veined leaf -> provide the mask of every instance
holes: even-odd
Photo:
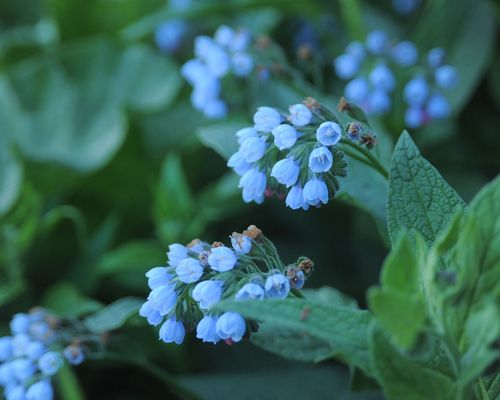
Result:
[[[133,297],[126,297],[116,301],[103,308],[94,314],[87,317],[83,321],[85,325],[91,332],[99,334],[117,329],[124,325],[129,318],[137,313],[144,301],[141,299]]]

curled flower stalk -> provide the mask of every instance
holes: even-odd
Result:
[[[324,105],[311,98],[307,98],[304,103],[291,105],[287,113],[271,107],[259,107],[253,118],[254,126],[240,129],[236,134],[240,149],[228,159],[228,164],[241,178],[239,184],[244,202],[262,203],[265,197],[275,196],[284,199],[287,206],[295,210],[300,209],[306,210],[312,206],[318,207],[328,202],[340,188],[339,178],[347,177],[348,167],[344,157],[346,153],[372,167],[387,178],[387,171],[370,151],[376,144],[376,137],[365,122],[353,121],[343,127],[334,112]],[[344,101],[344,107],[350,106]]]
[[[11,336],[0,337],[0,386],[6,399],[11,400],[23,399],[30,400],[50,400],[54,398],[54,392],[51,380],[65,364],[78,365],[82,363],[91,349],[102,345],[100,336],[90,334],[80,322],[58,318],[42,308],[35,308],[27,313],[19,313],[14,315],[10,323]]]
[[[222,340],[229,344],[241,341],[258,328],[257,322],[245,320],[238,312],[215,312],[212,307],[224,299],[249,300],[258,300],[266,298],[285,298],[289,296],[301,296],[295,290],[301,289],[308,276],[312,273],[313,262],[302,256],[297,262],[287,265],[283,263],[274,244],[253,224],[241,233],[234,232],[230,237],[231,247],[227,246],[220,242],[209,243],[195,240],[185,246],[180,244],[173,244],[169,246],[167,266],[155,267],[146,273],[151,292],[138,313],[154,326],[160,326],[159,337],[163,342],[181,344],[184,340],[187,331],[196,331],[196,337],[204,342],[216,343]]]

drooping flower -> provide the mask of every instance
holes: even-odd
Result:
[[[208,263],[213,270],[220,272],[225,272],[233,269],[236,264],[237,258],[233,250],[229,248],[224,246],[220,246],[212,249],[208,258]]]
[[[267,278],[265,284],[265,288],[266,296],[272,298],[283,298],[287,297],[290,290],[290,285],[289,281],[283,274],[279,273],[275,273]]]
[[[173,317],[164,322],[160,329],[159,334],[160,339],[166,343],[173,343],[180,344],[183,342],[185,334],[185,329],[183,323],[178,321]]]
[[[246,330],[246,326],[245,321],[241,315],[237,313],[233,312],[226,312],[219,317],[216,323],[216,332],[219,337],[224,340],[228,340],[229,339],[234,342],[240,342]]]
[[[196,337],[200,339],[204,342],[216,343],[221,339],[217,333],[216,328],[218,318],[213,316],[205,315],[199,322],[196,329]]]
[[[297,181],[300,171],[299,165],[291,158],[287,158],[277,162],[273,167],[270,174],[273,177],[280,183],[286,186],[287,188],[293,186]]]
[[[192,296],[194,300],[198,301],[200,309],[205,310],[210,308],[211,306],[220,301],[222,293],[222,282],[214,280],[206,280],[208,281],[203,281],[197,284],[192,292]]]
[[[199,280],[203,274],[203,267],[198,260],[192,258],[188,258],[181,261],[175,270],[179,280],[185,283],[191,283],[195,282]]]

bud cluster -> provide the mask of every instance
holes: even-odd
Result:
[[[419,53],[414,43],[410,41],[403,41],[392,44],[386,34],[381,31],[373,31],[367,37],[365,43],[353,41],[346,48],[345,53],[335,58],[333,63],[337,76],[343,80],[348,81],[344,90],[344,95],[346,99],[355,103],[362,107],[364,111],[371,115],[384,115],[390,113],[393,103],[400,101],[395,97],[403,94],[403,100],[407,105],[404,118],[406,127],[417,128],[431,121],[447,118],[450,112],[448,100],[444,97],[443,92],[453,87],[457,81],[457,73],[454,67],[443,63],[445,55],[443,48],[434,48],[427,54],[427,59],[419,63]]]
[[[51,379],[62,367],[65,361],[73,365],[77,365],[83,362],[85,358],[83,345],[81,339],[75,339],[75,334],[80,328],[73,325],[50,314],[45,310],[40,308],[36,308],[27,313],[19,313],[14,315],[10,323],[11,336],[0,337],[0,385],[6,400],[52,400],[54,396]]]
[[[228,344],[240,341],[258,327],[254,321],[247,321],[239,314],[231,311],[222,313],[213,311],[212,307],[223,299],[256,300],[267,298],[283,298],[294,295],[292,289],[300,289],[311,272],[313,265],[308,258],[300,258],[296,263],[289,265],[283,264],[273,243],[256,227],[252,225],[241,233],[234,232],[230,238],[232,247],[226,247],[222,242],[207,243],[196,239],[185,246],[177,243],[169,246],[167,266],[154,268],[147,272],[148,285],[151,290],[147,300],[138,313],[154,326],[160,325],[159,336],[164,342],[182,344],[186,331],[196,330],[196,337],[205,342],[216,343],[222,339]]]
[[[250,33],[244,30],[235,30],[222,24],[217,30],[213,38],[206,36],[199,36],[195,39],[194,48],[195,58],[188,61],[182,66],[181,73],[186,80],[194,87],[191,96],[191,103],[196,110],[203,112],[204,116],[211,119],[218,119],[227,116],[227,104],[221,97],[222,79],[231,75],[242,78],[248,76],[254,69],[255,60],[248,50],[252,40]]]
[[[357,130],[348,130],[340,125],[337,118],[332,112],[312,98],[307,98],[304,103],[291,105],[286,113],[270,107],[259,107],[253,118],[254,123],[253,127],[246,127],[236,132],[239,148],[228,160],[228,164],[241,178],[239,184],[244,202],[262,203],[265,196],[269,197],[275,195],[279,198],[284,198],[287,206],[293,209],[307,209],[311,206],[319,207],[333,197],[339,188],[337,177],[345,177],[347,173],[345,167],[344,154],[339,145],[342,140],[349,143],[358,142],[371,149],[375,143],[375,136],[370,133],[371,140],[365,141],[367,134],[363,124],[357,123]]]

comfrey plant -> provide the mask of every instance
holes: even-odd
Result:
[[[139,312],[153,326],[161,325],[159,336],[164,342],[182,344],[186,331],[196,330],[196,337],[204,342],[216,343],[223,339],[227,344],[238,342],[259,328],[254,320],[246,320],[238,313],[217,311],[217,304],[225,299],[248,300],[258,301],[267,298],[283,298],[301,296],[297,290],[302,288],[313,267],[312,261],[304,257],[299,258],[297,262],[287,265],[282,262],[273,243],[256,226],[251,226],[241,233],[233,233],[230,237],[232,248],[218,242],[210,244],[196,239],[185,246],[177,243],[169,246],[167,266],[154,268],[146,273],[151,292]]]
[[[339,188],[338,177],[346,177],[347,171],[343,148],[349,147],[370,157],[369,150],[376,144],[376,138],[367,125],[359,121],[352,121],[342,126],[334,112],[324,105],[311,98],[307,98],[303,104],[293,104],[286,113],[268,106],[259,107],[253,118],[254,125],[239,130],[236,134],[240,148],[228,161],[228,165],[241,177],[239,185],[242,189],[242,197],[245,202],[263,203],[264,197],[276,196],[285,199],[286,205],[294,210],[299,209],[307,210],[311,206],[318,207],[328,202]]]
[[[415,44],[409,41],[403,41],[392,44],[386,34],[381,31],[373,31],[367,37],[365,43],[355,41],[350,43],[346,48],[345,53],[337,57],[333,63],[337,76],[343,80],[348,81],[343,92],[346,98],[362,107],[364,111],[371,115],[387,115],[393,108],[393,104],[403,101],[407,106],[404,116],[404,124],[410,128],[417,128],[434,120],[446,119],[450,113],[450,104],[443,93],[457,84],[457,73],[454,66],[444,64],[445,54],[443,48],[434,48],[428,54],[426,60],[419,60],[419,53]]]
[[[86,346],[82,339],[85,335],[80,325],[60,319],[40,308],[36,308],[27,313],[17,313],[12,319],[10,323],[11,336],[0,337],[0,385],[6,400],[50,400],[54,398],[54,392],[51,382],[52,377],[62,368],[65,362],[74,365],[79,365],[84,361]]]
[[[245,78],[254,70],[255,64],[250,48],[252,38],[249,32],[245,30],[236,30],[224,25],[218,28],[213,38],[206,36],[200,36],[195,39],[194,48],[195,58],[188,61],[184,64],[181,70],[182,75],[193,87],[191,102],[195,109],[203,112],[204,116],[211,119],[218,119],[227,116],[227,103],[221,98],[222,80],[227,77]]]

